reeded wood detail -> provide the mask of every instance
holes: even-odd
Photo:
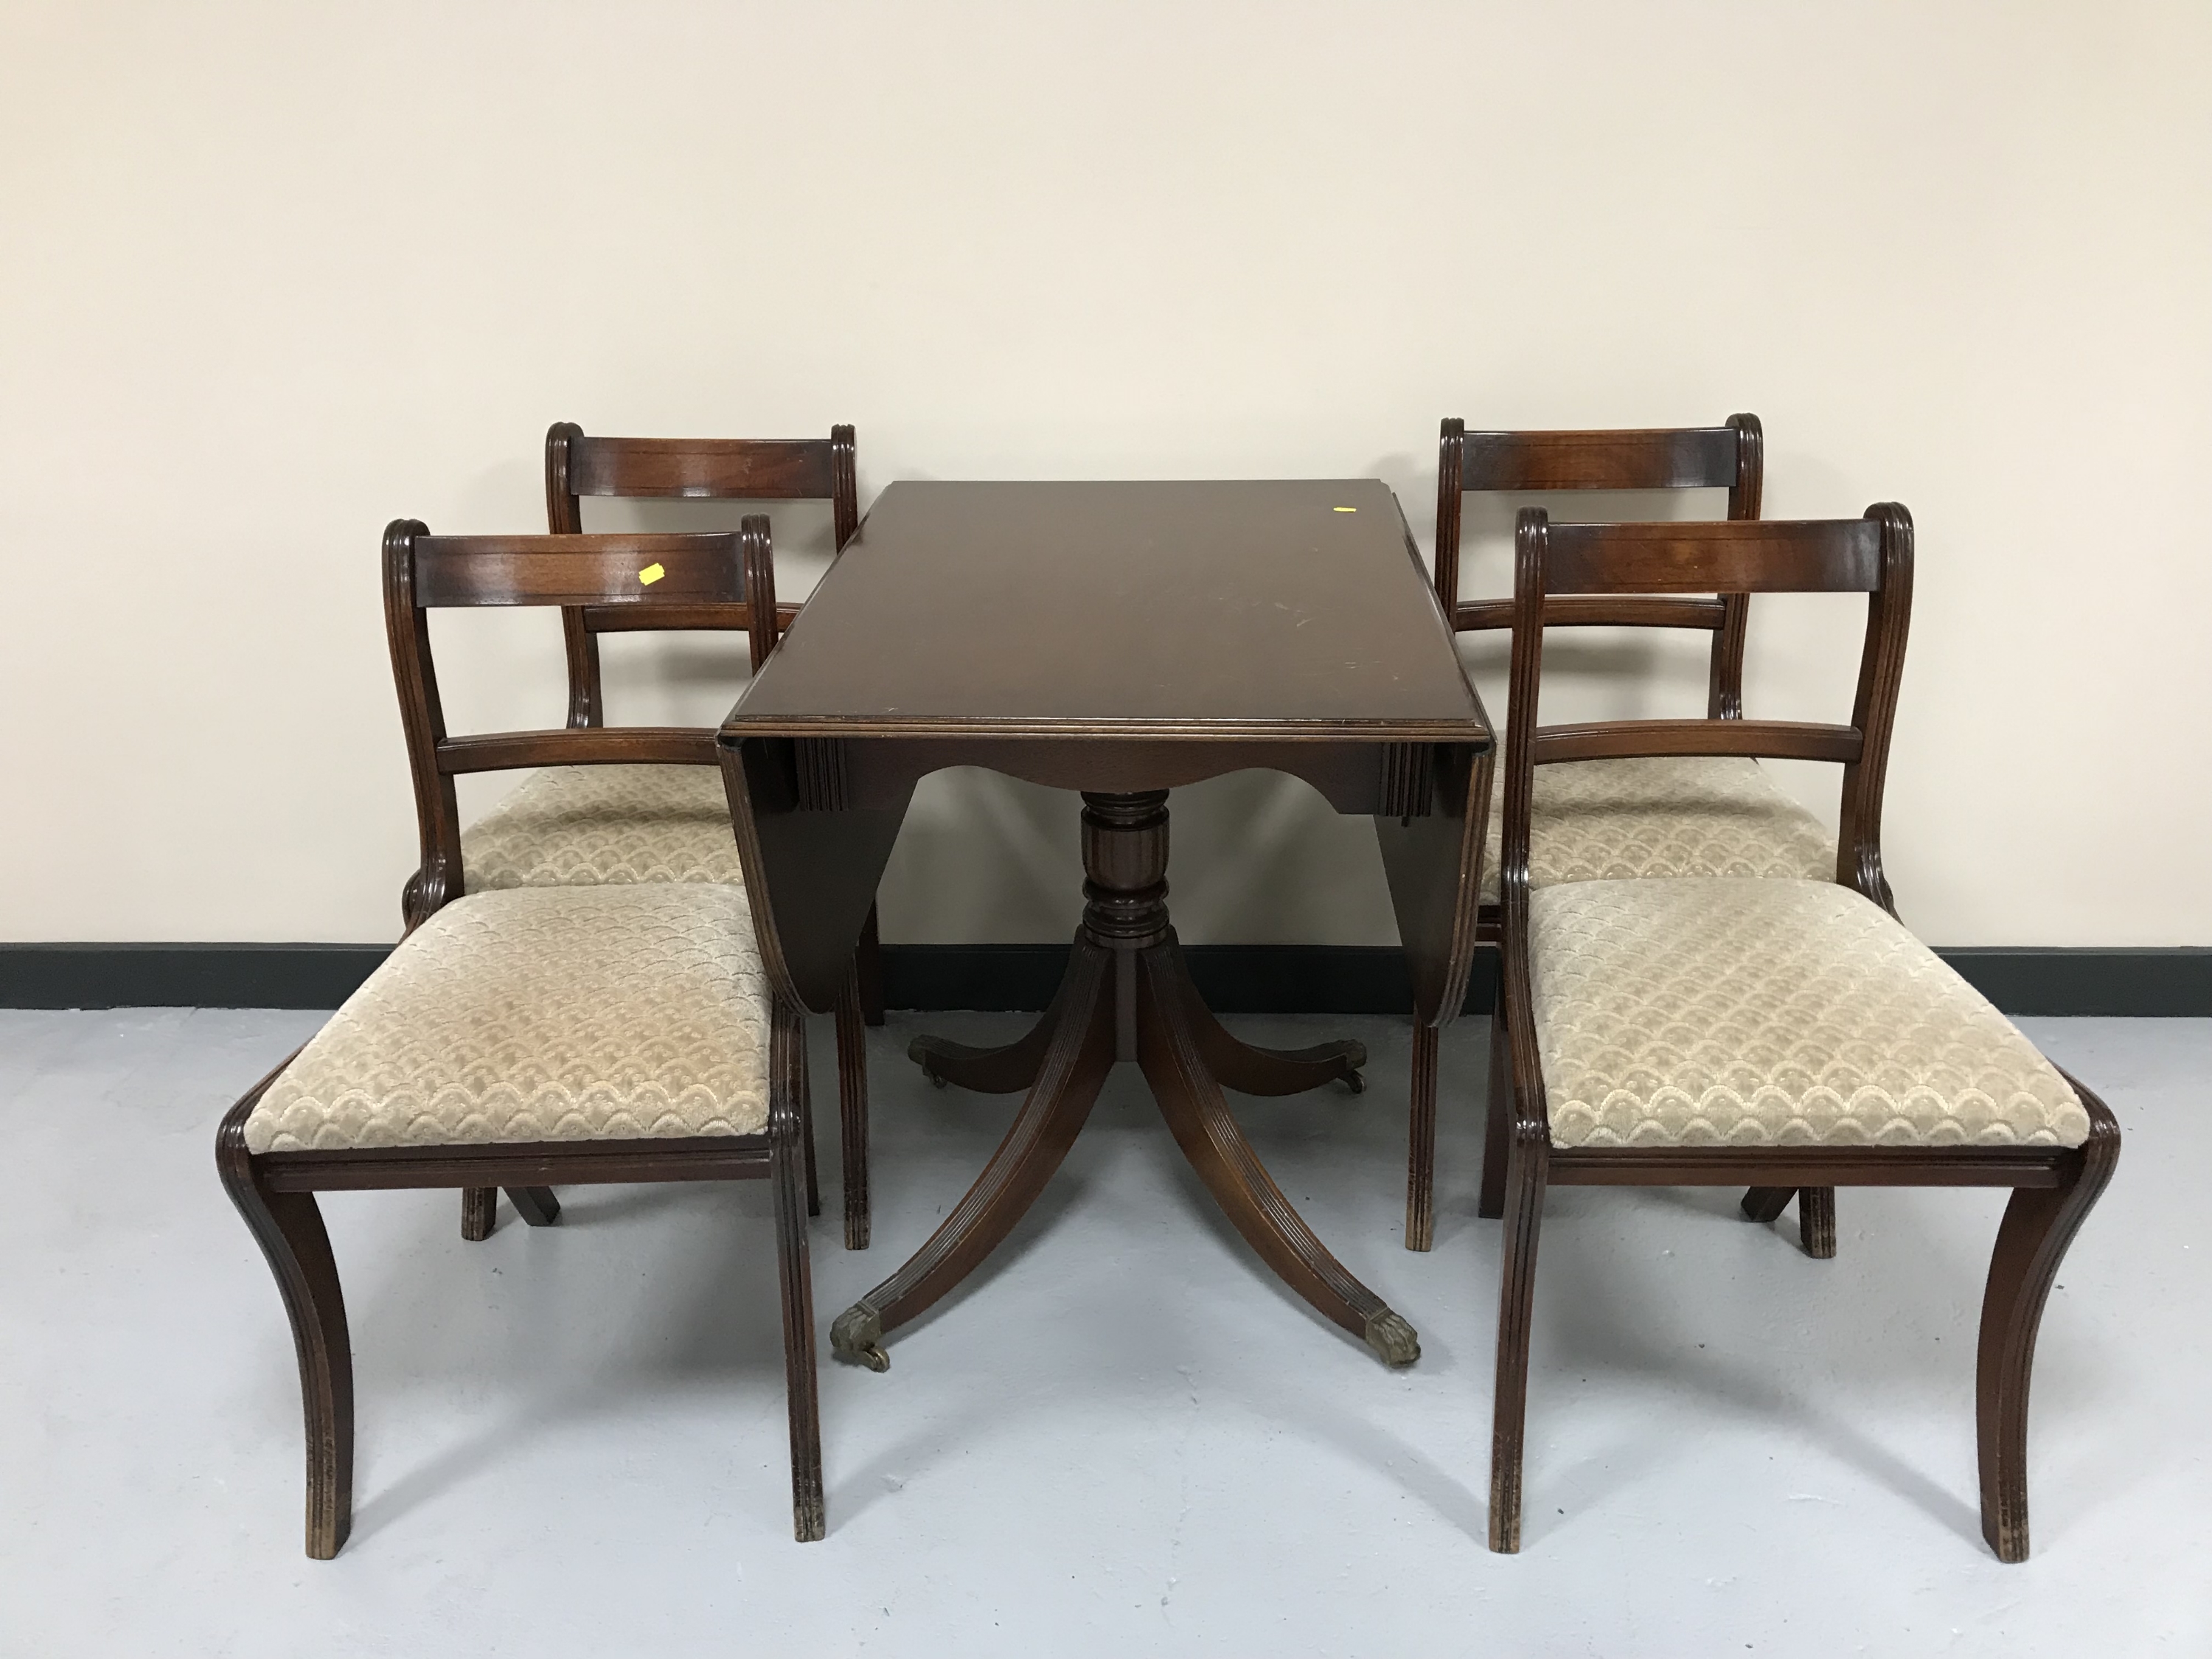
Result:
[[[847,766],[847,745],[838,738],[800,738],[793,741],[798,805],[802,811],[843,811],[849,803]]]
[[[1382,748],[1382,816],[1427,817],[1433,801],[1433,749],[1425,744],[1394,744]]]
[[[1434,1170],[1439,1034],[1435,1027],[1418,1021],[1413,1024],[1411,1060],[1408,1171],[1405,1246],[1409,1250],[1425,1253],[1434,1247]]]
[[[807,1219],[816,1208],[806,1200],[805,1169],[812,1144],[806,1121],[805,1028],[802,1012],[785,1000],[776,999],[771,1018],[769,1170],[774,1193],[780,1301],[786,1372],[794,1539],[801,1542],[819,1540],[825,1535],[826,1520],[817,1395],[817,1374]]]
[[[489,1238],[495,1229],[498,1189],[495,1188],[464,1188],[462,1195],[461,1236],[465,1242],[482,1242]]]
[[[869,1184],[869,1124],[865,1013],[856,969],[835,1012],[838,1079],[845,1241],[848,1249],[868,1249],[871,1232]]]
[[[780,610],[775,599],[775,570],[769,520],[764,514],[747,514],[741,521],[739,537],[746,599],[750,667],[757,676],[777,643]]]
[[[1837,1249],[1836,1188],[1830,1186],[1807,1186],[1799,1190],[1800,1233],[1801,1245],[1808,1257],[1823,1260],[1834,1258]]]

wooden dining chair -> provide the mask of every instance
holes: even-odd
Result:
[[[462,863],[470,892],[531,885],[665,881],[743,882],[721,780],[713,767],[642,761],[639,763],[546,769],[527,780],[461,834]],[[775,441],[590,438],[572,422],[559,422],[548,432],[545,462],[549,519],[554,534],[580,535],[582,496],[830,499],[840,548],[857,525],[853,428],[839,425],[827,440]],[[605,707],[597,637],[605,633],[686,629],[744,630],[750,635],[755,672],[798,609],[769,602],[577,605],[562,607],[569,680],[569,728],[605,729]],[[880,1023],[880,977],[872,913],[854,963],[854,982],[836,1012],[847,1248],[866,1249],[870,1233],[866,1146],[868,1109],[864,1026],[872,985]],[[465,1197],[464,1236],[486,1237],[493,1221],[490,1193]]]
[[[544,450],[549,528],[555,533],[582,532],[582,498],[827,501],[831,504],[834,550],[841,551],[859,527],[855,434],[851,424],[834,425],[827,440],[671,440],[591,436],[574,422],[560,422],[550,428]],[[614,606],[570,607],[564,613],[573,726],[602,724],[605,697],[597,636],[643,628],[745,630],[750,627],[750,611],[742,606],[696,608],[682,616],[646,623],[637,612]],[[865,1023],[879,1027],[884,1021],[878,916],[872,907],[856,957],[857,991]],[[670,809],[680,820],[690,799],[678,788],[696,789],[698,781],[689,775],[661,781],[672,796]],[[778,607],[778,633],[798,614],[798,605]]]
[[[2010,1188],[1984,1293],[1978,1352],[1977,1409],[1984,1535],[2002,1561],[2028,1554],[2025,1447],[2029,1377],[2040,1311],[2064,1250],[2111,1176],[2120,1144],[2112,1115],[1899,923],[1881,873],[1880,826],[1884,775],[1903,665],[1912,580],[1912,523],[1903,507],[1884,503],[1855,521],[1555,526],[1540,509],[1523,510],[1516,526],[1502,876],[1502,1000],[1511,1053],[1510,1086],[1493,1100],[1489,1163],[1503,1182],[1505,1226],[1495,1396],[1489,1544],[1517,1550],[1534,1270],[1546,1188],[1553,1184],[1747,1185],[1769,1192],[1850,1184]],[[1869,617],[1850,724],[1657,720],[1540,726],[1538,705],[1544,632],[1562,602],[1765,592],[1867,593]],[[1572,759],[1715,755],[1836,761],[1844,768],[1840,852],[1826,879],[1728,875],[1608,878],[1539,885],[1531,878],[1534,805],[1540,764]]]
[[[1531,881],[1711,874],[1820,876],[1834,864],[1834,843],[1823,826],[1752,759],[1713,754],[1583,760],[1540,772],[1532,829]],[[1763,486],[1763,428],[1755,415],[1735,414],[1719,427],[1629,430],[1468,431],[1461,419],[1444,420],[1440,441],[1434,580],[1441,605],[1457,633],[1510,628],[1510,600],[1461,599],[1461,524],[1464,495],[1596,490],[1725,489],[1729,520],[1757,520]],[[1707,718],[1723,720],[1741,716],[1748,594],[1688,596],[1577,595],[1547,607],[1547,625],[1657,628],[1712,633]],[[1407,1248],[1423,1251],[1432,1246],[1437,1030],[1417,1024],[1413,1050]],[[1479,937],[1497,939],[1499,805],[1504,775],[1493,771],[1478,923]],[[1491,1038],[1493,1085],[1506,1048],[1494,1007]],[[1485,1188],[1478,1213],[1495,1218],[1497,1195]],[[1819,1218],[1832,1214],[1817,1196],[1800,1203]]]
[[[313,1194],[328,1190],[446,1188],[526,1194],[525,1217],[542,1226],[558,1215],[549,1185],[769,1178],[773,1183],[797,1537],[820,1539],[824,1523],[805,1214],[811,1212],[803,1016],[769,991],[744,887],[719,881],[533,885],[464,893],[452,781],[458,772],[537,764],[684,763],[714,759],[711,731],[585,728],[453,738],[446,732],[426,625],[428,610],[450,605],[706,604],[769,593],[767,520],[752,517],[738,535],[438,538],[416,521],[395,521],[384,539],[386,623],[416,788],[422,851],[402,943],[314,1037],[239,1101],[221,1122],[216,1149],[221,1178],[268,1259],[290,1319],[301,1377],[307,1445],[307,1553],[334,1557],[350,1528],[353,1425],[350,1340],[335,1261]]]
[[[449,739],[432,698],[434,751],[415,755],[417,801],[426,838],[421,866],[403,893],[403,916],[410,926],[428,912],[422,896],[436,884],[440,891],[486,892],[527,887],[709,883],[743,886],[743,877],[711,728],[610,728],[601,720],[563,730],[595,735],[544,750],[566,757],[535,774],[457,836],[451,779],[456,773],[538,767],[538,732]],[[562,608],[606,615],[626,611],[680,627],[687,617],[743,610],[753,668],[764,664],[781,635],[769,520],[750,514],[742,524],[744,591],[760,601],[743,607],[667,590],[657,576],[623,602]],[[839,1018],[837,1048],[845,1238],[848,1249],[866,1249],[870,1231],[866,1053],[858,1006],[849,987]],[[475,1188],[463,1193],[462,1236],[474,1242],[489,1237],[495,1219],[496,1192]],[[544,1189],[514,1188],[507,1195],[525,1220],[538,1225],[558,1212],[554,1194]],[[810,1099],[802,1099],[810,1212],[819,1212]],[[425,773],[446,778],[443,790],[429,788]],[[631,536],[621,544],[643,546],[650,538]]]

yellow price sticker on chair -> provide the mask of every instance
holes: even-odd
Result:
[[[1338,506],[1332,508],[1334,512],[1340,514],[1352,514],[1358,511],[1357,507],[1345,506]]]
[[[662,564],[656,562],[639,570],[638,580],[641,585],[648,586],[662,579],[666,573]]]

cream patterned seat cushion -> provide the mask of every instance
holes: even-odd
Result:
[[[769,1000],[745,891],[725,885],[656,884],[605,887],[529,888],[465,896],[439,910],[407,938],[270,1086],[245,1125],[251,1152],[763,1133],[769,1120]]]
[[[1553,1145],[1562,1147],[1836,1146],[2075,1146],[2087,1137],[2088,1115],[2064,1079],[2001,1013],[1892,916],[1851,890],[1831,883],[1795,879],[1681,878],[1597,881],[1557,885],[1530,893],[1528,940],[1534,1012]]]
[[[1753,759],[1737,757],[1634,757],[1553,763],[1536,766],[1531,814],[1531,887],[1582,881],[1633,878],[1749,876],[1833,880],[1836,861],[1835,842],[1817,818],[1780,788]],[[1498,902],[1504,781],[1502,763],[1496,769],[1480,894],[1483,903]]]
[[[671,882],[742,884],[743,878],[721,773],[714,766],[656,764],[556,767],[538,771],[462,835],[465,890],[471,893],[518,887]]]

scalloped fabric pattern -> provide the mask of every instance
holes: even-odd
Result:
[[[1836,866],[1835,842],[1817,818],[1778,786],[1753,759],[1739,757],[1664,757],[1557,763],[1537,766],[1531,812],[1531,887],[1600,879],[1696,877],[1794,878],[1832,881]],[[1504,781],[1501,765],[1495,772],[1480,898],[1486,904],[1498,902]]]
[[[1534,1012],[1553,1145],[1562,1147],[1747,1146],[2076,1146],[2087,1137],[2088,1115],[2063,1077],[2007,1018],[1885,910],[1833,882],[1767,878],[1643,879],[1567,883],[1530,893],[1528,943]]]
[[[463,834],[461,852],[467,893],[534,886],[617,884],[656,882],[744,884],[722,775],[718,767],[671,764],[548,767],[535,773]]]
[[[270,1087],[245,1125],[251,1152],[763,1133],[769,1119],[769,998],[745,891],[723,885],[658,884],[630,886],[526,888],[465,896],[441,909],[406,938]]]

